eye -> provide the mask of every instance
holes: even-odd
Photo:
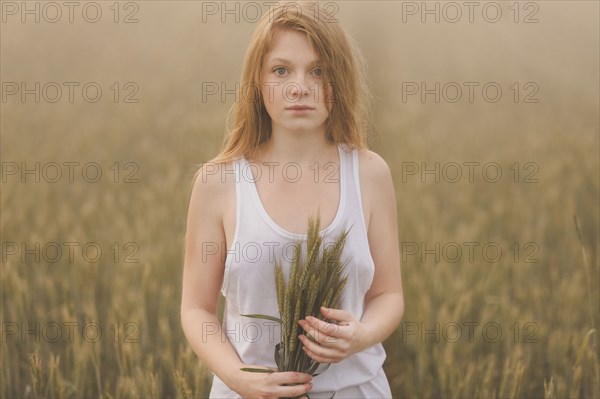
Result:
[[[323,70],[321,68],[317,68],[312,72],[314,72],[316,76],[321,77],[323,73]]]
[[[284,71],[285,73],[286,69],[285,67],[278,67],[274,69],[273,70],[273,71],[276,75],[281,76],[283,76],[283,73],[279,73],[278,71]]]

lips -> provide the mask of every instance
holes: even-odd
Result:
[[[288,110],[314,110],[314,107],[312,107],[304,105],[297,105],[289,107],[285,108]]]

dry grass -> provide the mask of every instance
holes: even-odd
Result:
[[[377,103],[371,147],[388,161],[396,185],[400,244],[497,242],[506,254],[497,262],[486,261],[478,251],[473,262],[464,256],[457,262],[402,253],[406,311],[402,325],[385,344],[388,355],[385,367],[395,397],[600,397],[598,329],[599,295],[598,27],[596,2],[541,2],[540,24],[397,24],[392,11],[353,2],[340,15],[365,51]],[[179,321],[183,234],[190,181],[197,163],[211,159],[219,148],[231,95],[224,104],[214,99],[204,103],[199,92],[202,81],[226,81],[229,89],[237,78],[250,24],[198,24],[194,1],[172,7],[163,2],[143,2],[140,25],[2,24],[2,81],[100,81],[105,89],[113,82],[138,82],[140,103],[2,103],[2,162],[99,162],[106,178],[97,183],[76,182],[38,183],[8,177],[0,192],[2,242],[27,243],[98,243],[104,252],[99,262],[87,262],[77,251],[73,261],[48,262],[11,255],[1,264],[2,336],[0,355],[0,397],[206,397],[208,373],[186,343]],[[471,81],[538,82],[540,103],[484,102],[437,103],[403,102],[398,88],[401,81]],[[499,162],[507,178],[495,183],[462,180],[457,183],[422,181],[417,175],[403,180],[404,163]],[[49,343],[50,331],[36,343],[35,335],[6,335],[8,326],[78,323],[84,327],[93,321],[103,328],[98,342],[83,339],[79,330],[69,343],[66,326],[61,340]],[[510,166],[517,162],[522,166],[529,161],[538,164],[537,183],[513,183]],[[110,166],[116,163],[136,162],[138,183],[113,182]],[[481,334],[484,325],[496,322],[504,334],[496,343]],[[420,337],[425,328],[434,329],[439,322],[439,343],[433,333]],[[462,327],[462,337],[453,342],[453,322]],[[479,323],[471,340],[465,323]],[[533,247],[537,263],[524,262]],[[516,261],[511,246],[516,242],[520,251]],[[393,2],[378,2],[378,7],[395,7]],[[125,255],[131,255],[138,263],[124,263]],[[120,249],[117,261],[112,246],[116,241]],[[572,217],[578,216],[580,240]]]

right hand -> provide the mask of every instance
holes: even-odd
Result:
[[[312,387],[312,377],[310,374],[298,372],[277,372],[276,369],[270,368],[276,372],[270,373],[250,372],[240,370],[236,378],[234,390],[244,398],[249,399],[276,399],[286,397],[295,397],[307,393]],[[245,365],[245,367],[260,368],[265,369],[265,366],[253,365]],[[308,399],[304,395],[301,399]],[[284,384],[290,384],[288,387]]]

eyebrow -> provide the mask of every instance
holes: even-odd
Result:
[[[289,60],[288,60],[281,58],[274,58],[268,61],[271,63],[278,62],[279,62],[291,64],[292,62]],[[316,59],[311,63],[310,63],[311,65],[320,63],[321,61],[320,59]]]

